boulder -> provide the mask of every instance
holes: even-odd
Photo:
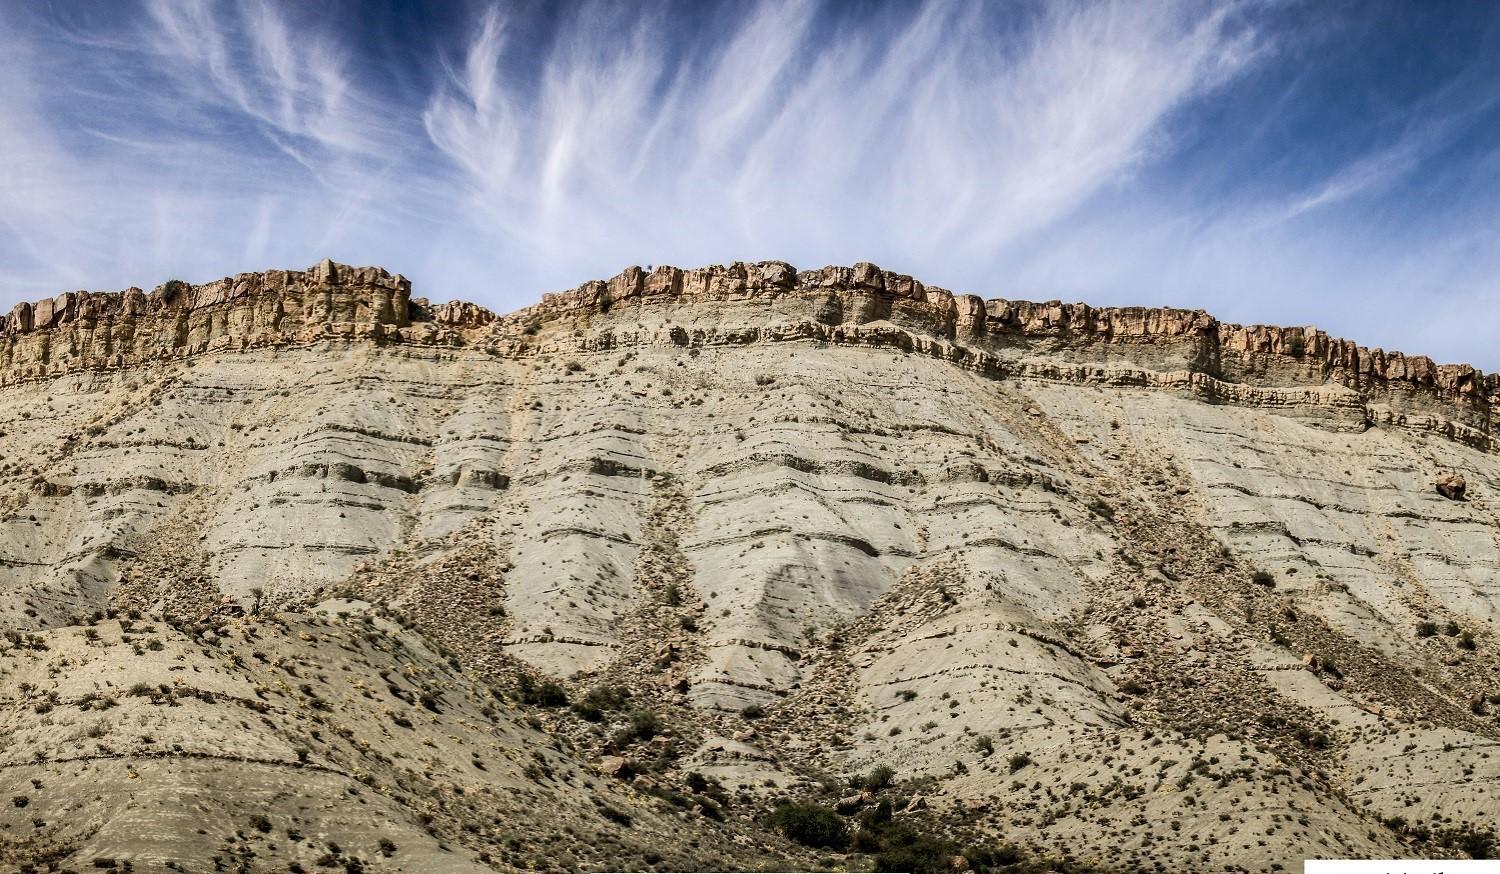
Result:
[[[597,769],[601,775],[609,777],[621,777],[629,772],[629,761],[622,756],[605,756],[600,763]]]
[[[1448,499],[1458,501],[1464,500],[1466,489],[1466,479],[1460,474],[1445,474],[1436,480],[1436,489],[1439,494]]]

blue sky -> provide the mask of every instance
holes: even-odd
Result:
[[[1201,307],[1228,321],[1315,325],[1364,343],[1500,369],[1500,5],[1456,2],[926,2],[532,3],[53,2],[0,0],[0,285],[0,306],[76,288],[108,290],[335,260],[383,266],[412,278],[417,294],[510,309],[629,265],[783,259],[803,268],[868,260],[957,291],[1002,297]]]

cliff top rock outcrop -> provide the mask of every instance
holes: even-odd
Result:
[[[79,369],[115,367],[150,360],[189,356],[213,349],[307,343],[328,338],[433,345],[479,345],[514,354],[530,345],[525,338],[558,321],[575,328],[595,324],[622,308],[659,306],[694,307],[709,315],[728,305],[768,306],[789,301],[804,303],[803,319],[827,327],[891,323],[909,332],[1010,357],[1052,355],[1075,364],[1109,360],[1123,347],[1151,349],[1150,369],[1204,374],[1226,382],[1288,387],[1339,384],[1361,392],[1401,393],[1453,408],[1451,418],[1488,435],[1492,406],[1500,397],[1500,379],[1465,364],[1437,364],[1427,357],[1365,347],[1314,328],[1227,324],[1200,310],[1142,307],[1096,307],[1082,303],[1013,301],[953,293],[867,263],[800,271],[783,262],[738,263],[687,270],[662,265],[649,272],[633,266],[610,279],[587,282],[570,291],[544,294],[538,304],[501,316],[467,301],[436,304],[411,296],[410,281],[381,268],[344,266],[327,259],[308,269],[246,273],[195,286],[172,281],[148,293],[134,287],[117,293],[69,292],[33,303],[18,303],[0,321],[0,385]]]

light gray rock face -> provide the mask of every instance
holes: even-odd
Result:
[[[885,763],[941,780],[924,804],[1053,848],[1086,847],[1100,860],[1124,833],[1125,867],[1157,859],[1261,869],[1300,855],[1402,855],[1448,826],[1494,827],[1497,723],[1485,696],[1500,695],[1500,552],[1492,377],[1297,330],[1225,325],[1200,312],[997,301],[954,295],[868,265],[798,272],[783,263],[623,273],[500,318],[470,304],[430,305],[385,271],[323,263],[310,270],[251,274],[169,293],[73,294],[15,309],[0,326],[0,626],[35,633],[113,605],[198,617],[226,596],[246,611],[299,607],[338,592],[411,613],[425,633],[484,671],[519,665],[586,687],[601,678],[630,678],[703,723],[694,768],[750,782]],[[1414,837],[1376,819],[1450,817]],[[1441,477],[1458,471],[1462,501],[1444,499]],[[1411,796],[1408,768],[1438,775]],[[766,722],[741,725],[747,705],[767,711]],[[1181,806],[1196,779],[1211,797]],[[1139,817],[1187,825],[1143,831]]]

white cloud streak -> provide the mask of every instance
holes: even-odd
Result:
[[[600,265],[640,260],[703,261],[737,256],[836,260],[866,257],[921,264],[939,255],[974,259],[1062,217],[1101,187],[1116,181],[1163,146],[1162,123],[1172,111],[1244,69],[1254,57],[1253,33],[1230,29],[1228,7],[1206,11],[1184,4],[1048,4],[1034,21],[994,21],[1012,11],[972,4],[928,2],[884,33],[819,26],[812,3],[764,2],[733,25],[728,37],[678,69],[653,21],[626,28],[599,9],[577,18],[542,62],[540,91],[535,100],[507,69],[506,56],[515,49],[497,12],[486,16],[449,85],[428,104],[423,120],[432,139],[467,176],[471,204],[537,256],[561,263],[575,261],[582,240]],[[996,42],[996,25],[1016,30],[1015,39]]]

